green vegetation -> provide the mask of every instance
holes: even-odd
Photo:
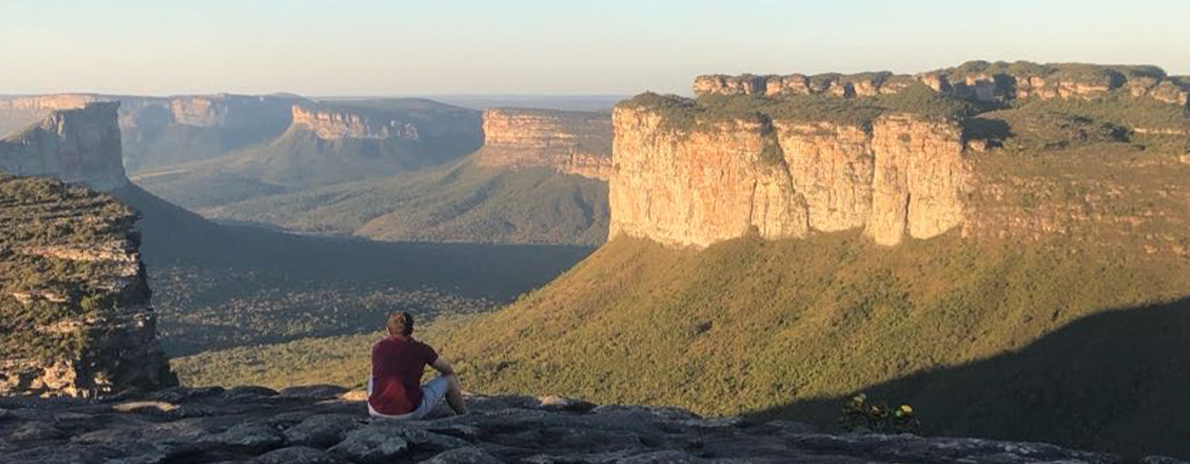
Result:
[[[121,275],[121,264],[101,261],[64,260],[37,251],[43,248],[93,249],[100,246],[123,244],[130,235],[134,213],[108,196],[43,178],[17,178],[0,174],[0,244],[0,353],[16,357],[55,357],[78,356],[93,337],[80,331],[51,332],[40,329],[62,321],[75,320],[103,312],[124,296],[109,287],[111,277]]]
[[[1134,306],[1154,299],[1173,298],[1189,287],[1185,263],[1134,264],[1122,258],[1084,251],[1072,244],[1046,244],[1021,250],[1017,244],[979,246],[948,237],[883,250],[852,234],[828,234],[801,240],[767,242],[748,237],[715,245],[701,252],[672,251],[645,241],[617,239],[542,290],[531,293],[505,310],[444,333],[449,353],[457,354],[466,375],[481,390],[579,394],[603,402],[640,402],[683,405],[705,413],[753,411],[801,398],[844,394],[909,372],[973,360],[1016,348],[1079,317],[1105,309]],[[686,389],[668,389],[663,386],[691,386]]]
[[[977,113],[977,106],[969,102],[937,93],[920,83],[914,82],[896,94],[865,97],[845,98],[821,94],[795,95],[772,97],[752,95],[741,96],[705,95],[693,100],[674,95],[660,95],[648,92],[617,104],[625,108],[646,108],[661,113],[666,129],[683,131],[702,130],[713,124],[731,121],[762,123],[769,120],[808,122],[824,122],[868,128],[876,118],[888,113],[911,113],[928,119],[951,120],[963,118]]]
[[[225,221],[262,223],[306,233],[361,236],[376,240],[487,243],[524,243],[597,245],[605,241],[607,232],[607,188],[605,182],[573,175],[560,174],[547,167],[515,169],[483,168],[468,160],[410,174],[331,186],[292,194],[253,199],[206,212],[211,217]]]
[[[1161,68],[1150,65],[1103,65],[1080,63],[1055,63],[1043,64],[1025,61],[1007,62],[1002,61],[990,62],[977,60],[964,63],[956,67],[942,71],[953,82],[971,75],[983,74],[988,75],[1001,74],[1013,76],[1019,79],[1023,77],[1050,77],[1060,80],[1111,85],[1118,85],[1125,78],[1145,77],[1162,80],[1167,75]]]
[[[899,434],[905,433],[920,434],[921,422],[917,419],[911,406],[904,405],[894,408],[883,402],[870,402],[863,392],[852,397],[843,408],[839,421],[839,430],[857,433]]]

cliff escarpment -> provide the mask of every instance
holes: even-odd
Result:
[[[611,233],[650,238],[665,244],[702,246],[747,234],[752,229],[765,238],[803,237],[813,231],[836,231],[859,228],[879,244],[896,245],[906,236],[929,239],[960,224],[964,216],[961,200],[970,172],[961,128],[955,122],[934,120],[907,113],[885,114],[861,124],[827,121],[812,121],[750,115],[676,129],[672,122],[683,115],[631,103],[615,108],[613,119],[615,129],[614,154],[616,168],[610,182]]]
[[[417,127],[410,122],[389,118],[385,118],[381,115],[369,115],[348,110],[310,107],[295,104],[292,109],[292,118],[294,127],[314,132],[320,139],[331,140],[350,138],[359,139],[384,139],[392,137],[416,141],[418,137]]]
[[[860,230],[879,245],[895,245],[907,238],[926,239],[954,230],[966,237],[1023,238],[1033,240],[1049,234],[1069,234],[1105,243],[1142,232],[1153,249],[1185,254],[1188,246],[1170,232],[1179,226],[1167,213],[1190,198],[1182,180],[1190,149],[1190,121],[1185,104],[1185,81],[1148,66],[1049,65],[973,62],[955,68],[912,76],[883,73],[771,76],[701,76],[695,82],[696,100],[648,93],[618,104],[613,113],[613,172],[609,182],[610,231],[674,246],[703,246],[755,232],[764,239],[799,238],[817,232]]]
[[[46,95],[0,97],[0,135],[19,131],[59,110],[82,108],[90,102],[120,102],[119,121],[127,168],[132,171],[180,162],[200,160],[245,146],[269,140],[281,134],[291,124],[291,107],[303,98],[285,95],[252,96],[227,94],[155,97],[85,94],[54,94]]]
[[[361,101],[324,102],[295,105],[291,108],[293,122],[282,134],[265,145],[236,152],[206,165],[192,167],[203,175],[233,176],[274,186],[309,187],[394,175],[457,159],[476,150],[482,141],[479,112],[423,99],[388,99]]]
[[[48,396],[94,397],[134,389],[152,389],[177,384],[156,337],[156,319],[138,249],[139,235],[135,228],[137,214],[111,197],[54,180],[0,176],[0,268],[0,395],[25,394]]]
[[[79,109],[56,110],[40,122],[21,132],[0,140],[0,171],[20,176],[47,176],[73,183],[84,183],[98,190],[112,190],[127,184],[122,158],[121,134],[117,121],[118,102],[92,102]]]
[[[610,178],[612,126],[610,115],[604,113],[510,108],[487,109],[483,115],[484,146],[477,154],[478,166],[520,168],[541,166],[551,168],[558,172],[605,180]]]

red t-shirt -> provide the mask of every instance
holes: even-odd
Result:
[[[372,349],[372,366],[373,388],[368,402],[376,412],[387,415],[400,415],[409,413],[417,409],[422,400],[421,381],[426,366],[435,362],[438,357],[437,353],[429,346],[410,337],[390,336],[376,343]]]

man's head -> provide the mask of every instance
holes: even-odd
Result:
[[[386,325],[387,332],[391,336],[409,336],[413,333],[414,327],[414,319],[408,312],[400,312],[391,314],[388,319]]]

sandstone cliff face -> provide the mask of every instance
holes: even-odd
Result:
[[[293,127],[314,132],[320,138],[326,140],[351,139],[385,139],[392,137],[414,141],[419,139],[417,127],[410,122],[376,115],[368,115],[361,112],[344,109],[331,109],[293,105],[292,110]]]
[[[960,224],[964,218],[961,198],[970,174],[960,131],[955,123],[933,122],[909,115],[892,113],[876,120],[870,129],[827,122],[808,123],[776,120],[769,122],[731,121],[687,132],[665,128],[661,114],[647,109],[619,107],[614,111],[614,170],[608,190],[611,215],[610,233],[649,238],[668,245],[700,247],[743,235],[753,228],[764,238],[802,237],[813,231],[837,231],[860,228],[877,243],[895,246],[907,234],[916,238],[931,238]]]
[[[177,384],[156,338],[155,317],[139,253],[139,236],[135,229],[136,214],[110,197],[76,186],[39,178],[19,178],[0,175],[0,228],[6,232],[0,239],[0,382],[0,395],[23,394],[50,396],[93,397],[133,389],[150,389]]]
[[[47,176],[73,183],[83,183],[100,190],[111,190],[127,184],[122,157],[121,136],[117,121],[118,102],[93,102],[80,109],[56,110],[35,126],[0,141],[0,171],[22,176]]]
[[[605,180],[610,176],[612,127],[609,115],[603,113],[524,109],[502,108],[485,110],[483,117],[484,145],[477,157],[477,162],[480,166],[518,168],[536,166],[552,167],[558,172]]]

